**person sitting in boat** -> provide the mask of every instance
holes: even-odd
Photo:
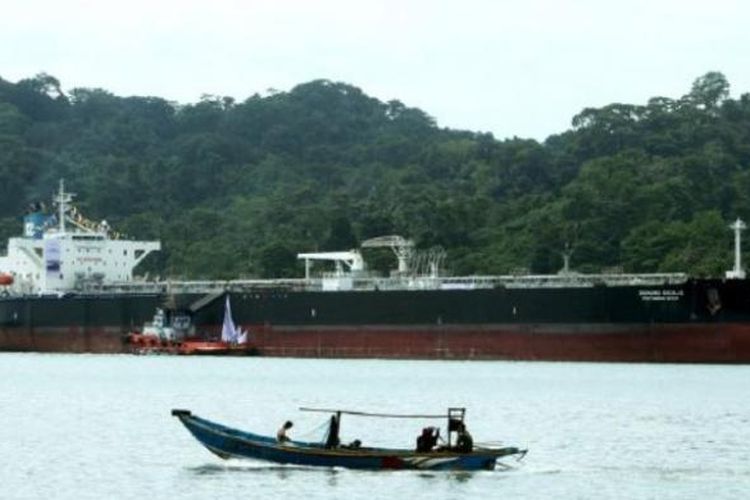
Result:
[[[461,453],[471,453],[473,449],[473,439],[471,435],[466,428],[465,424],[461,422],[457,430],[457,438],[455,446],[455,450]]]
[[[337,447],[340,445],[339,430],[339,420],[336,415],[332,415],[329,426],[328,435],[326,440],[325,447],[329,449]]]
[[[424,453],[432,451],[437,444],[439,436],[439,428],[431,427],[426,427],[422,429],[422,434],[417,438],[416,447],[416,452]]]
[[[279,443],[284,443],[290,441],[290,439],[287,435],[288,430],[293,427],[293,421],[286,421],[283,425],[277,432],[276,438]]]
[[[352,449],[356,449],[354,450],[361,448],[362,443],[360,439],[356,439],[351,442],[342,446],[343,448]]]

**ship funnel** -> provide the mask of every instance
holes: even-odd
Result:
[[[744,279],[746,275],[741,263],[741,232],[748,226],[738,217],[732,225],[728,226],[735,231],[735,251],[734,268],[730,271],[726,271],[726,278],[731,279]]]
[[[24,218],[24,229],[23,236],[27,238],[36,239],[41,239],[43,235],[45,224],[47,220],[47,216],[41,211],[36,211],[26,215]]]

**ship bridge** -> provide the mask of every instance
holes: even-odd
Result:
[[[44,213],[43,204],[33,204],[33,210],[24,217],[24,236],[9,238],[6,257],[0,257],[0,271],[10,274],[14,277],[14,293],[62,293],[133,281],[133,269],[151,253],[161,249],[161,242],[128,240],[112,229],[106,221],[94,222],[84,217],[72,204],[73,194],[65,191],[62,179],[58,191],[53,200],[56,210],[51,214]]]

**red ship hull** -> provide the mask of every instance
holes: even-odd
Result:
[[[264,327],[260,325],[250,326],[251,340],[261,355],[275,356],[352,358],[490,359],[572,361],[736,363],[750,363],[750,324],[720,324],[625,325],[600,324],[578,325],[486,325],[390,327]]]
[[[628,325],[616,324],[563,325],[559,324],[519,325],[404,326],[398,327],[368,326],[351,327],[319,326],[312,327],[296,326],[271,327],[260,325],[248,325],[252,343],[258,354],[266,356],[340,358],[486,359],[576,361],[750,363],[750,325],[745,323],[718,323],[713,324]],[[121,353],[130,352],[119,328],[49,328],[23,329],[0,327],[0,343],[5,351]]]
[[[125,332],[119,327],[106,327],[84,328],[73,326],[67,327],[40,327],[34,328],[0,327],[0,345],[2,351],[80,353],[127,353],[124,338]]]

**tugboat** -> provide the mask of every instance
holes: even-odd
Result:
[[[194,330],[189,316],[172,311],[169,312],[163,308],[157,308],[152,321],[146,324],[141,331],[135,331],[128,334],[126,341],[132,353],[137,354],[177,354],[184,339],[191,337]]]
[[[232,319],[230,300],[228,294],[226,298],[223,324],[220,338],[213,338],[209,335],[197,335],[189,314],[178,310],[158,308],[151,322],[146,324],[141,331],[131,332],[127,337],[126,341],[130,348],[130,352],[134,354],[167,354],[190,355],[248,355],[255,354],[255,349],[248,342],[248,333],[235,325]]]

